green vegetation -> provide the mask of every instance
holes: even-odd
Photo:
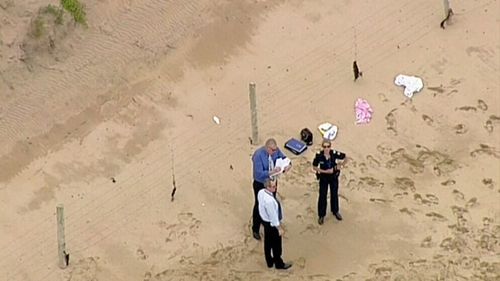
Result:
[[[77,0],[61,0],[61,3],[64,9],[68,11],[72,16],[75,21],[76,22],[86,26],[86,13],[85,13],[83,5]]]
[[[35,38],[39,38],[43,35],[45,28],[45,24],[42,18],[41,17],[37,17],[34,21],[33,30],[33,35]]]
[[[56,24],[61,25],[63,22],[63,9],[49,4],[49,5],[42,9],[41,12],[45,14],[49,14],[54,16],[55,20],[54,21]]]

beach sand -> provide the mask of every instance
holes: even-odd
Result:
[[[378,1],[150,0],[84,0],[88,27],[73,23],[66,13],[63,25],[36,26],[40,9],[58,1],[0,1],[0,250],[0,280],[63,280],[68,281],[155,280],[500,280],[500,8],[498,0],[452,1],[454,16],[444,30],[438,25],[444,17],[442,1]],[[291,270],[281,271],[266,268],[262,241],[253,240],[250,229],[253,201],[251,155],[269,137],[277,138],[280,147],[306,127],[314,131],[314,144],[298,157],[283,149],[293,162],[293,170],[281,177],[279,188],[285,212],[284,259],[295,263]],[[340,222],[328,215],[323,226],[317,224],[318,186],[310,165],[321,140],[317,125],[329,121],[340,128],[332,147],[348,155],[340,177],[340,207],[344,220]],[[71,257],[67,269],[58,268],[56,205],[64,204],[66,248]],[[410,100],[403,95],[403,88],[393,85],[397,74],[421,76],[425,87]],[[256,82],[259,140],[250,144],[251,124],[248,88],[250,82]],[[374,111],[370,124],[355,125],[354,104],[357,98],[367,99]],[[353,82],[352,61],[356,59],[364,77]],[[170,200],[175,175],[175,200]]]

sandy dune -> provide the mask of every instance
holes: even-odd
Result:
[[[88,27],[72,24],[69,18],[54,32],[33,38],[33,25],[40,9],[58,1],[0,1],[0,250],[0,280],[145,280],[500,280],[500,55],[499,2],[495,0],[453,1],[454,18],[444,31],[438,26],[444,14],[441,1],[267,1],[85,0]],[[285,210],[284,258],[295,263],[287,273],[266,269],[262,243],[250,237],[250,218],[253,201],[250,154],[268,137],[274,137],[282,144],[306,126],[315,132],[315,144],[299,157],[287,152],[295,167],[281,179],[280,190]],[[321,137],[315,127],[328,120],[340,128],[333,147],[349,155],[340,180],[342,223],[328,216],[323,226],[316,223],[317,183],[309,167]],[[71,264],[65,271],[58,268],[55,206],[60,203],[65,205],[66,242]],[[257,82],[260,143],[251,145],[248,82]],[[399,73],[420,76],[425,88],[410,100],[392,82]],[[358,96],[367,100],[375,110],[371,123],[355,125],[354,103]],[[351,65],[355,59],[365,75],[354,83]],[[174,172],[177,190],[173,203],[170,199]],[[221,118],[218,126],[211,117]]]

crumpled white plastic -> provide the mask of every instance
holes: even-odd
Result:
[[[330,123],[326,122],[327,123],[320,124],[318,127],[319,130],[322,134],[324,139],[333,140],[336,138],[338,127]]]
[[[400,74],[396,76],[394,83],[398,86],[403,86],[405,87],[404,91],[404,95],[408,97],[408,98],[412,98],[414,93],[416,93],[422,90],[423,86],[423,82],[421,78],[415,76],[411,76]]]

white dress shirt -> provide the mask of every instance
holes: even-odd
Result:
[[[270,222],[271,226],[276,227],[280,225],[279,212],[279,208],[277,200],[270,191],[265,189],[261,189],[258,193],[259,210],[259,214],[263,221]],[[283,217],[283,212],[282,215]]]

